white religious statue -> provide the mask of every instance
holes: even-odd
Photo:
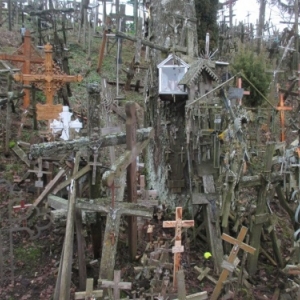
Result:
[[[70,128],[74,128],[76,132],[79,132],[82,127],[82,123],[77,119],[73,121],[71,121],[71,117],[74,113],[69,112],[69,107],[67,106],[63,106],[63,110],[64,111],[59,114],[59,120],[53,120],[52,124],[51,122],[50,124],[50,129],[51,127],[53,133],[58,133],[56,132],[62,131],[60,138],[64,140],[69,140],[69,132]]]

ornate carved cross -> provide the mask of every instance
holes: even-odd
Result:
[[[45,61],[44,60],[41,55],[35,47],[31,44],[31,39],[30,32],[28,29],[25,34],[24,41],[24,43],[17,49],[16,53],[12,54],[0,54],[0,60],[6,60],[11,61],[16,65],[20,65],[18,64],[22,63],[22,67],[21,69],[23,74],[27,74],[28,76],[31,72],[32,66],[32,64],[41,64]],[[24,92],[25,94],[23,100],[24,100],[23,105],[24,109],[28,107],[30,103],[30,91],[26,88]],[[24,80],[23,84],[29,84],[29,81]]]
[[[80,75],[73,76],[63,73],[60,69],[54,62],[52,58],[52,47],[49,43],[44,46],[45,57],[44,64],[36,68],[36,72],[33,74],[24,74],[18,73],[13,76],[15,80],[23,83],[27,82],[28,83],[32,83],[39,89],[43,90],[46,97],[46,104],[53,106],[53,98],[56,92],[65,84],[69,82],[78,82],[82,81],[82,76]]]

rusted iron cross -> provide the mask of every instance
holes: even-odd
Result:
[[[130,282],[121,282],[121,271],[119,270],[115,270],[114,273],[114,281],[102,280],[98,283],[104,288],[112,288],[114,296],[113,299],[118,300],[120,299],[120,290],[130,290],[132,287],[132,283]]]
[[[186,228],[193,227],[194,225],[194,220],[182,220],[182,207],[176,207],[176,217],[175,221],[164,221],[163,223],[163,227],[166,228],[175,228],[175,244],[173,248],[172,247],[172,251],[174,254],[174,258],[173,279],[173,287],[176,288],[177,286],[177,280],[176,276],[178,269],[179,271],[180,263],[180,253],[184,251],[184,247],[181,243],[181,239],[182,227]]]
[[[71,82],[78,82],[82,81],[82,76],[80,75],[73,76],[63,73],[60,69],[54,62],[52,58],[52,47],[49,43],[44,46],[45,57],[44,64],[40,66],[36,69],[36,73],[30,74],[26,74],[18,73],[13,76],[15,80],[24,83],[32,83],[39,89],[43,90],[46,97],[47,110],[49,110],[49,107],[53,107],[53,98],[56,92],[65,84]]]
[[[243,242],[248,230],[247,228],[243,226],[240,231],[236,240],[235,238],[223,233],[222,235],[222,239],[234,245],[234,246],[231,251],[227,261],[228,264],[233,265],[234,262],[238,253],[239,249],[242,249],[247,252],[253,255],[256,250],[256,249],[244,243]],[[229,274],[229,270],[224,268],[222,272],[216,285],[212,295],[211,296],[210,300],[217,300],[221,291],[223,283],[226,279]]]
[[[281,142],[285,141],[285,118],[284,111],[291,111],[292,109],[292,107],[290,107],[284,106],[284,95],[285,94],[281,93],[279,95],[279,104],[276,108],[279,112],[280,110],[280,140]]]
[[[31,39],[30,32],[28,29],[25,34],[24,41],[24,42],[17,50],[15,54],[0,54],[0,60],[6,60],[11,61],[15,64],[23,63],[22,68],[22,73],[25,74],[30,74],[31,72],[31,65],[34,64],[41,64],[45,61],[44,60],[39,52],[35,48],[31,43]],[[26,88],[24,92],[25,94],[23,100],[23,106],[25,109],[29,106],[30,102],[30,91]],[[23,84],[28,85],[30,81],[24,80]]]

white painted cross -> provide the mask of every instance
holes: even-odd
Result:
[[[53,133],[55,133],[62,130],[62,134],[60,138],[64,139],[65,140],[69,140],[69,129],[72,128],[77,132],[82,128],[82,123],[77,119],[73,121],[71,121],[71,117],[74,113],[69,112],[69,107],[67,106],[63,106],[63,110],[64,111],[59,114],[59,119],[61,120],[53,120],[52,124],[51,122],[50,124],[50,129],[51,127]]]

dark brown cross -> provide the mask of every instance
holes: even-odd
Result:
[[[101,279],[101,283],[99,282],[103,288],[112,288],[113,290],[114,297],[112,298],[115,300],[119,300],[120,298],[120,290],[130,290],[132,287],[132,283],[130,282],[121,282],[121,271],[119,270],[115,270],[114,273],[114,281],[102,280]]]
[[[17,49],[16,54],[0,54],[0,59],[2,60],[6,60],[11,61],[16,64],[21,63],[23,63],[22,68],[22,73],[27,75],[31,73],[31,64],[41,64],[45,61],[44,60],[40,54],[31,43],[31,39],[30,32],[31,31],[27,30],[24,37],[24,43]],[[24,92],[25,93],[24,98],[23,107],[26,108],[29,106],[30,102],[30,91],[26,88]],[[28,85],[29,81],[24,80],[23,84]]]
[[[177,286],[177,282],[176,275],[180,267],[180,253],[184,251],[184,248],[182,244],[181,246],[181,238],[182,228],[186,228],[193,227],[194,225],[194,220],[182,220],[182,207],[176,207],[176,217],[175,221],[164,221],[163,223],[163,227],[166,228],[175,228],[175,244],[173,248],[172,247],[172,251],[174,254],[174,258],[173,279],[173,286],[175,287]]]
[[[247,252],[253,255],[256,250],[256,249],[244,243],[243,242],[244,239],[248,230],[247,228],[243,226],[240,231],[236,240],[235,238],[223,233],[221,237],[222,237],[222,239],[234,245],[234,246],[231,251],[227,261],[228,264],[232,265],[234,262],[238,253],[239,249],[242,249]],[[229,270],[224,268],[222,272],[216,285],[212,295],[211,296],[210,300],[217,300],[221,291],[223,283],[226,279],[228,276],[230,271]]]
[[[24,83],[32,83],[39,89],[43,90],[46,97],[46,104],[53,106],[53,98],[57,91],[62,88],[63,85],[69,82],[78,82],[82,81],[82,76],[80,75],[73,76],[63,73],[60,69],[54,62],[52,56],[52,45],[48,44],[44,46],[45,57],[44,64],[36,69],[36,73],[30,74],[26,74],[18,73],[13,76],[15,80]]]
[[[82,292],[76,292],[75,295],[75,299],[79,299],[90,300],[98,298],[102,298],[103,294],[103,290],[93,290],[93,282],[94,282],[93,278],[87,278],[86,281],[86,291]]]
[[[281,129],[280,134],[280,140],[281,142],[285,141],[285,118],[284,111],[291,111],[292,109],[292,107],[290,107],[284,106],[284,95],[285,94],[281,93],[279,95],[279,104],[276,108],[279,112],[280,110],[280,125]]]

